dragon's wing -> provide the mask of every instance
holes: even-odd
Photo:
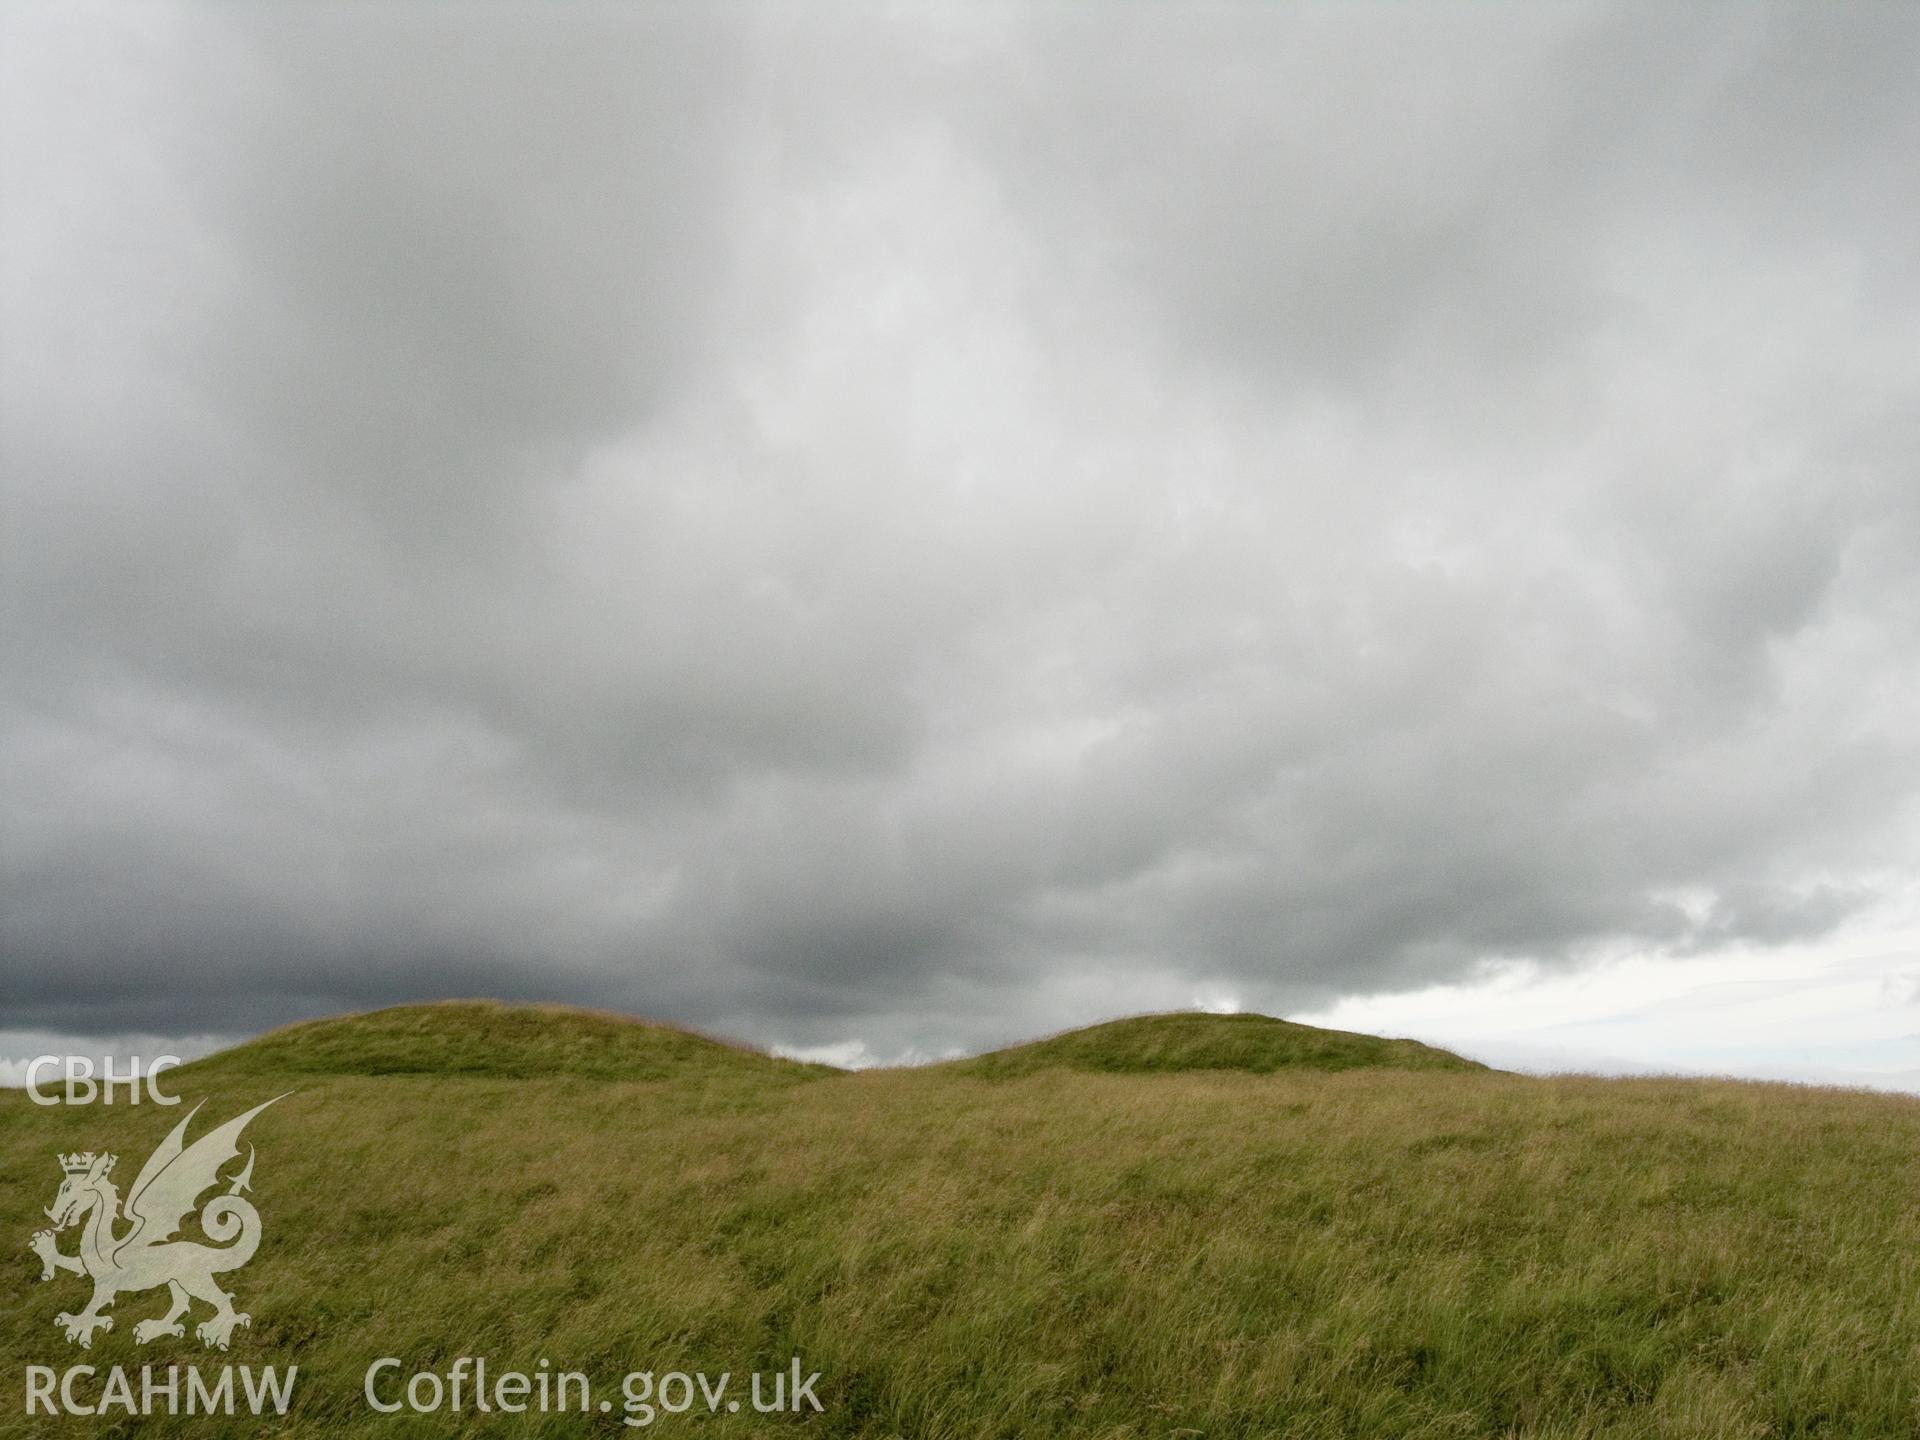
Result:
[[[195,1105],[152,1153],[142,1167],[129,1192],[130,1196],[140,1194],[157,1175],[168,1167],[180,1154],[184,1146],[184,1135],[189,1125],[205,1101]]]
[[[199,1106],[177,1125],[143,1166],[125,1202],[124,1213],[134,1227],[115,1247],[115,1257],[130,1247],[161,1243],[174,1236],[202,1193],[217,1182],[219,1168],[238,1154],[237,1139],[248,1122],[284,1094],[261,1104],[205,1134],[190,1145],[183,1146],[184,1133]]]

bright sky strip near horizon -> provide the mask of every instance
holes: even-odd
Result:
[[[1123,7],[119,6],[9,3],[0,16],[0,1068],[47,1047],[196,1049],[295,1018],[433,996],[481,994],[604,1005],[863,1063],[973,1050],[1114,1015],[1199,1003],[1412,1034],[1535,1068],[1702,1069],[1915,1088],[1920,1056],[1920,366],[1920,13],[1905,5]]]

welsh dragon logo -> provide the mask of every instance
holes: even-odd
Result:
[[[183,1137],[199,1105],[163,1140],[139,1171],[122,1209],[118,1189],[110,1177],[117,1159],[114,1154],[87,1152],[58,1156],[65,1177],[47,1214],[53,1227],[35,1232],[28,1245],[43,1261],[43,1283],[62,1271],[91,1276],[95,1291],[80,1313],[61,1313],[55,1320],[69,1341],[90,1349],[94,1331],[111,1331],[114,1318],[102,1313],[119,1294],[167,1286],[172,1301],[165,1316],[143,1320],[134,1326],[135,1341],[143,1344],[163,1336],[184,1337],[182,1319],[194,1298],[212,1305],[216,1313],[196,1326],[197,1337],[208,1346],[226,1350],[234,1327],[250,1325],[250,1316],[233,1308],[233,1297],[218,1285],[215,1276],[244,1266],[254,1255],[262,1231],[258,1211],[241,1193],[249,1189],[255,1156],[249,1144],[247,1164],[228,1180],[228,1189],[199,1208],[199,1224],[213,1245],[174,1238],[204,1192],[221,1182],[220,1169],[237,1156],[239,1136],[247,1124],[282,1095],[238,1116],[187,1145]],[[77,1256],[58,1251],[56,1234],[74,1224],[83,1224]]]

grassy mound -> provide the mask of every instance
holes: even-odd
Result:
[[[0,1437],[136,1435],[142,1440],[624,1435],[626,1375],[729,1374],[740,1397],[752,1372],[819,1371],[822,1414],[781,1419],[742,1411],[656,1417],[661,1432],[729,1438],[800,1433],[822,1440],[1140,1440],[1176,1434],[1218,1440],[1614,1440],[1913,1437],[1920,1414],[1915,1298],[1920,1292],[1920,1103],[1911,1098],[1720,1081],[1544,1079],[1452,1067],[1098,1073],[1062,1065],[1019,1085],[986,1084],[954,1066],[826,1075],[813,1083],[668,1084],[582,1078],[595,1053],[630,1052],[640,1073],[692,1056],[676,1073],[817,1075],[695,1037],[576,1011],[424,1006],[292,1029],[169,1076],[171,1091],[207,1104],[195,1134],[285,1090],[245,1133],[263,1238],[251,1262],[221,1278],[252,1318],[224,1354],[187,1335],[139,1343],[135,1325],[166,1310],[164,1291],[123,1292],[88,1352],[66,1342],[53,1318],[85,1303],[87,1281],[42,1270],[27,1244],[64,1177],[57,1153],[111,1149],[129,1178],[185,1112],[146,1105],[34,1107],[19,1090],[0,1095]],[[99,1366],[77,1394],[97,1400],[109,1367],[198,1366],[300,1367],[288,1415],[27,1416],[21,1403],[24,1366]],[[406,1376],[483,1355],[490,1371],[574,1370],[592,1380],[592,1409],[520,1414],[375,1414],[363,1390],[369,1364],[389,1355],[388,1399]],[[1229,1055],[1244,1035],[1289,1035],[1278,1022],[1193,1016]],[[1160,1016],[1028,1047],[1182,1029]]]
[[[1411,1040],[1385,1038],[1309,1026],[1257,1014],[1209,1014],[1184,1012],[1134,1017],[1083,1028],[955,1063],[956,1070],[987,1077],[1018,1076],[1052,1068],[1123,1074],[1218,1070],[1268,1074],[1289,1070],[1339,1071],[1368,1068],[1457,1071],[1485,1071],[1482,1064]]]
[[[678,1028],[614,1014],[560,1006],[470,1000],[410,1005],[295,1024],[182,1068],[182,1078],[200,1086],[222,1077],[248,1075],[423,1075],[509,1078],[568,1077],[605,1081],[642,1081],[717,1077],[797,1079],[836,1073],[830,1067],[802,1064]]]

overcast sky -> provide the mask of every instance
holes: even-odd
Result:
[[[859,1060],[943,1054],[1127,1012],[1200,1003],[1613,1057],[1623,1066],[1920,1070],[1920,14],[1910,6],[1340,5],[1218,7],[102,6],[0,6],[0,486],[4,486],[0,1058],[59,1043],[202,1045],[298,1017],[425,997],[483,994],[599,1004]],[[1797,1039],[1807,994],[1840,995],[1817,1056]],[[1730,1026],[1746,1048],[1716,1061],[1698,1041]]]

